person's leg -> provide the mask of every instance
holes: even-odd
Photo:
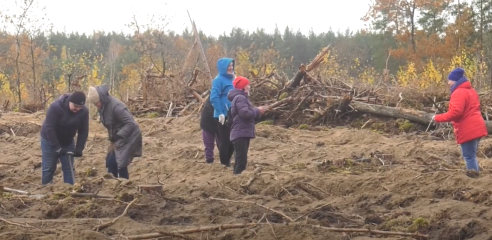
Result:
[[[234,146],[232,144],[230,140],[230,131],[228,126],[227,125],[223,125],[217,122],[218,126],[219,144],[219,153],[221,165],[222,164],[228,167],[230,166],[230,165],[232,154],[234,150]]]
[[[47,139],[41,138],[42,163],[42,183],[43,185],[51,183],[57,166],[58,156],[57,152],[56,151],[48,141]]]
[[[74,180],[72,176],[72,170],[74,175],[75,175],[74,162],[75,164],[73,156],[69,156],[67,153],[67,155],[59,157],[63,174],[63,176],[64,182],[72,185],[74,184]],[[73,142],[71,142],[73,143],[66,147],[67,152],[71,152],[73,153],[75,147]]]
[[[230,165],[231,160],[235,150],[234,145],[232,142],[232,141],[229,140],[229,143],[227,158]]]
[[[206,162],[209,163],[213,163],[214,161],[214,151],[215,143],[214,145],[215,139],[215,135],[204,130],[202,130],[202,135],[203,141],[205,148],[205,154]]]
[[[233,174],[239,174],[246,169],[247,162],[247,158],[249,143],[250,139],[248,138],[238,138],[233,141],[233,144],[235,152],[235,164],[233,172]]]
[[[108,173],[111,173],[116,179],[118,176],[118,170],[117,166],[116,159],[114,152],[109,152],[106,157],[106,166],[108,170]]]
[[[476,157],[476,153],[478,148],[478,144],[480,139],[475,139],[461,144],[461,148],[463,157],[465,161],[467,170],[474,170],[478,172],[479,172],[478,162]]]
[[[121,178],[129,179],[129,175],[128,168],[126,167],[124,168],[122,168],[117,170],[118,172],[118,177]]]

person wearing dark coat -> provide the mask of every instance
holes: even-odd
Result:
[[[64,182],[73,185],[74,181],[72,175],[74,163],[72,158],[70,163],[68,152],[73,153],[73,157],[81,157],[88,137],[89,127],[89,114],[88,109],[84,106],[87,98],[83,92],[74,92],[62,95],[60,98],[51,103],[47,111],[45,120],[42,125],[40,134],[42,157],[42,184],[45,185],[52,182],[56,168],[58,159],[60,159]],[[74,138],[77,133],[77,141],[75,145]]]
[[[136,122],[124,103],[109,94],[109,86],[105,85],[100,85],[102,86],[89,87],[88,96],[88,102],[92,103],[97,107],[101,122],[108,132],[109,141],[111,142],[106,159],[106,165],[108,172],[113,174],[114,177],[124,178],[129,179],[128,167],[135,157],[142,157],[142,134],[139,126]]]
[[[202,130],[202,135],[203,141],[205,148],[205,155],[206,163],[210,164],[214,162],[214,153],[215,143],[219,147],[218,126],[214,119],[213,115],[214,113],[214,109],[210,101],[210,95],[206,100],[203,108],[201,114],[200,122],[200,126]]]
[[[234,89],[228,93],[228,98],[231,103],[231,113],[232,123],[230,133],[230,139],[234,145],[235,165],[233,170],[233,174],[239,174],[246,169],[248,152],[250,141],[250,139],[255,138],[255,119],[259,118],[264,113],[265,109],[264,107],[254,107],[249,100],[250,81],[246,78],[239,75],[233,82]]]

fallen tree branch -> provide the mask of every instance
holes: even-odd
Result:
[[[352,232],[367,233],[383,235],[405,236],[417,238],[428,239],[429,236],[417,232],[415,233],[400,232],[392,231],[386,231],[366,229],[358,228],[360,229],[354,228],[335,228],[325,227],[318,225],[310,225],[308,226],[325,230],[332,232],[343,232],[347,233]]]
[[[32,226],[26,223],[20,223],[13,221],[5,219],[1,217],[0,216],[0,221],[4,222],[9,225],[13,225],[22,227],[27,228],[33,228]]]
[[[244,228],[258,226],[256,225],[261,225],[263,224],[253,223],[249,223],[245,224],[226,224],[220,225],[208,226],[193,228],[182,230],[167,232],[150,233],[138,235],[125,236],[127,239],[132,240],[148,239],[157,238],[165,236],[176,236],[176,234],[189,234],[202,232],[213,231],[220,231],[230,229]]]
[[[246,188],[250,186],[251,184],[256,178],[261,173],[262,169],[261,167],[258,167],[254,170],[253,175],[245,184],[240,184],[241,187]]]
[[[183,238],[185,234],[190,234],[202,232],[213,231],[219,231],[231,229],[245,228],[266,225],[281,225],[281,224],[263,223],[249,223],[245,224],[228,224],[209,226],[200,227],[174,231],[167,232],[163,232],[149,233],[138,235],[125,236],[127,239],[132,240],[148,239],[157,238],[165,236],[174,236]],[[404,236],[417,238],[424,239],[428,239],[428,235],[417,233],[398,232],[392,231],[384,231],[367,229],[347,228],[337,228],[323,227],[318,225],[300,224],[295,224],[295,226],[306,227],[311,227],[320,229],[325,230],[330,232],[351,233],[359,232],[360,233],[366,233],[382,235],[389,236]],[[283,224],[282,224],[282,226],[287,226]]]
[[[119,219],[125,215],[126,215],[130,207],[131,206],[138,201],[138,198],[135,198],[133,201],[128,204],[124,210],[124,212],[120,215],[112,220],[108,222],[100,224],[93,228],[93,230],[98,231],[103,229],[112,225]]]
[[[428,124],[431,120],[434,113],[430,113],[422,111],[409,109],[405,109],[385,106],[373,104],[364,103],[353,101],[350,105],[353,109],[359,112],[368,113],[377,116],[406,119],[417,123],[424,124]],[[492,121],[485,121],[488,133],[492,135]]]
[[[84,197],[101,198],[115,198],[114,196],[104,195],[100,195],[97,193],[83,193],[73,192],[69,192],[70,196],[75,197]]]
[[[226,199],[216,198],[210,197],[211,200],[223,201],[228,202],[240,203],[253,204],[268,210],[276,213],[282,216],[290,222],[293,222],[294,220],[285,214],[281,212],[270,208],[252,201],[239,201]]]

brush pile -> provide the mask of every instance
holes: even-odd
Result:
[[[333,78],[325,79],[320,76],[313,77],[313,72],[324,60],[329,51],[329,46],[322,49],[309,65],[302,64],[293,78],[287,82],[285,75],[274,72],[260,76],[254,74],[251,79],[251,101],[256,106],[267,106],[267,110],[261,120],[273,120],[275,125],[294,126],[304,124],[312,126],[321,125],[344,125],[362,116],[372,115],[396,119],[404,119],[427,126],[433,114],[447,111],[449,96],[449,89],[442,87],[427,90],[423,90],[409,86],[402,87],[389,85],[356,83]],[[199,113],[209,93],[210,82],[206,74],[196,68],[189,77],[168,75],[152,72],[153,67],[149,67],[142,79],[141,89],[142,97],[132,99],[128,99],[127,103],[131,111],[138,116],[146,115],[152,117],[163,116],[167,117],[182,116]],[[489,106],[492,102],[491,94],[483,93],[481,97],[484,116],[488,119]]]

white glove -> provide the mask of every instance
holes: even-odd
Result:
[[[220,114],[218,118],[220,123],[223,125],[224,125],[225,119],[225,115],[224,114]]]
[[[432,122],[435,122],[435,115],[433,115],[431,119]]]

